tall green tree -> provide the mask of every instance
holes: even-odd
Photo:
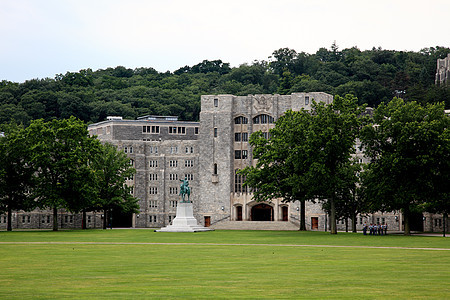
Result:
[[[70,119],[56,120],[45,122],[41,120],[34,120],[27,129],[25,136],[31,143],[31,162],[36,171],[36,182],[34,193],[40,207],[53,209],[53,230],[58,231],[58,209],[64,209],[75,212],[79,211],[91,201],[95,192],[92,183],[94,174],[89,165],[89,160],[99,143],[95,138],[89,137],[86,125],[72,116]]]
[[[302,204],[301,221],[301,229],[305,229],[304,218],[304,201],[311,199],[318,199],[328,204],[330,215],[331,233],[336,235],[336,200],[342,196],[342,191],[347,184],[351,176],[343,176],[354,149],[355,140],[361,122],[358,116],[360,112],[355,97],[349,95],[344,98],[337,96],[332,104],[313,103],[311,112],[303,110],[297,112],[291,111],[286,112],[276,123],[275,128],[270,131],[271,137],[266,141],[260,133],[252,134],[250,142],[253,147],[254,158],[258,159],[256,166],[246,168],[241,172],[246,175],[246,184],[254,189],[254,198],[259,201],[267,201],[278,198],[288,201],[300,200]]]
[[[389,104],[381,104],[374,112],[373,123],[364,127],[361,136],[362,144],[371,160],[365,173],[363,184],[365,197],[372,203],[374,210],[388,211],[401,210],[404,217],[404,235],[410,235],[410,218],[413,213],[421,213],[424,209],[426,203],[435,204],[439,208],[439,201],[448,204],[448,158],[449,141],[448,137],[449,117],[444,114],[444,103],[429,104],[422,106],[416,102],[406,102],[402,99],[394,98]]]
[[[25,137],[23,127],[10,122],[1,129],[3,133],[0,137],[0,211],[7,212],[7,231],[12,231],[12,210],[22,210],[27,211],[32,210],[35,206],[32,196],[33,178],[34,170],[30,163],[30,151],[29,142]]]
[[[307,139],[308,127],[311,122],[311,114],[303,110],[299,112],[288,111],[277,120],[275,128],[271,129],[269,139],[264,138],[261,132],[257,132],[251,135],[250,142],[253,148],[253,157],[257,159],[256,166],[250,166],[240,171],[245,175],[246,179],[245,184],[253,189],[253,196],[256,201],[270,201],[280,198],[285,202],[300,201],[300,230],[306,230],[305,213],[305,202],[310,199],[307,194],[308,190],[303,176],[307,170],[308,166],[303,163],[306,161],[306,153],[301,149],[305,144]]]
[[[365,204],[359,196],[359,186],[360,182],[359,178],[359,174],[361,170],[361,164],[354,159],[348,161],[339,168],[339,178],[341,182],[337,191],[335,200],[336,214],[336,218],[341,218],[345,220],[346,227],[346,231],[348,231],[348,219],[350,219],[352,224],[352,232],[357,232],[356,227],[356,217],[358,213],[365,212],[367,209]],[[324,203],[323,207],[328,212],[330,212],[330,203]]]
[[[343,176],[343,174],[350,165],[351,156],[355,150],[354,146],[358,135],[362,120],[361,115],[363,108],[358,106],[358,99],[350,94],[344,97],[336,96],[333,103],[327,105],[323,103],[315,103],[313,107],[312,116],[312,122],[308,134],[308,141],[307,148],[304,150],[308,152],[307,164],[309,168],[305,176],[311,195],[325,202],[329,206],[330,216],[330,230],[331,234],[337,234],[336,221],[336,204],[344,186],[348,186],[348,181],[351,176]]]
[[[97,196],[96,200],[93,204],[93,209],[101,209],[104,211],[103,228],[107,229],[107,222],[110,212],[114,209],[118,209],[124,212],[138,212],[138,200],[129,193],[133,187],[128,187],[125,180],[132,178],[136,171],[126,154],[122,151],[120,151],[114,146],[108,143],[101,145],[101,150],[92,159],[92,167],[95,172],[95,184],[97,191]]]

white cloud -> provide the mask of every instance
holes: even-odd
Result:
[[[234,65],[268,58],[274,50],[285,46],[312,54],[321,47],[329,47],[335,40],[341,49],[354,46],[364,49],[381,46],[386,49],[418,51],[422,48],[439,45],[450,47],[446,32],[450,26],[450,19],[446,15],[450,9],[450,3],[443,0],[432,0],[425,2],[398,0],[359,1],[353,0],[332,1],[322,0],[290,0],[266,1],[241,0],[215,1],[197,0],[185,1],[177,0],[155,1],[133,0],[72,0],[68,1],[46,0],[3,0],[0,12],[0,32],[2,39],[0,50],[0,79],[19,81],[36,77],[52,77],[56,74],[90,67],[94,69],[123,65],[127,67],[153,67],[160,71],[174,70],[185,65],[193,65],[204,59],[221,59]]]

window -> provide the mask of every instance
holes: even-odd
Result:
[[[185,174],[184,178],[185,178],[190,181],[194,180],[194,178],[193,174]]]
[[[132,166],[134,166],[134,160],[132,159],[130,159],[129,164]]]
[[[194,130],[194,134],[197,135],[199,134],[199,127],[195,127]]]
[[[246,177],[237,173],[241,170],[237,169],[235,171],[235,178],[234,182],[235,182],[234,188],[234,192],[236,193],[247,192],[247,186],[245,186],[243,185],[246,179]]]
[[[213,174],[216,175],[218,174],[218,168],[217,163],[215,163],[213,169]]]
[[[309,105],[309,96],[305,96],[305,105]]]
[[[218,133],[218,132],[217,128],[214,128],[214,137],[217,137]]]
[[[178,152],[178,147],[177,146],[173,146],[171,147],[170,148],[170,154],[177,154]]]
[[[149,207],[151,208],[155,208],[159,207],[157,205],[157,200],[150,200],[149,203]]]
[[[143,126],[143,131],[141,132],[146,133],[159,134],[160,130],[159,132],[159,126]]]
[[[235,133],[235,142],[240,142],[241,140],[241,133]]]
[[[129,190],[129,194],[133,195],[134,193],[134,187],[130,187]]]
[[[248,151],[246,150],[235,150],[235,159],[247,159],[248,157]]]
[[[154,168],[158,167],[158,162],[156,160],[153,160],[149,161],[149,166],[150,168]]]
[[[214,98],[214,107],[218,107],[218,98]]]
[[[185,134],[186,132],[186,127],[180,126],[181,127],[174,126],[170,126],[169,129],[169,134]]]
[[[149,179],[150,181],[154,181],[158,180],[158,174],[149,174]]]
[[[178,174],[169,174],[169,180],[174,181],[174,180],[178,180]]]
[[[149,150],[150,154],[154,154],[152,153],[157,154],[158,154],[158,147],[156,146],[152,147],[149,147]]]
[[[177,206],[178,201],[174,200],[171,200],[170,203],[170,207],[174,208],[178,207]],[[170,218],[169,219],[170,221]]]
[[[237,124],[248,124],[248,118],[242,116],[238,116],[240,117],[236,117],[234,120],[236,125]]]
[[[265,139],[269,139],[270,137],[270,132],[262,132],[263,136]]]
[[[149,222],[151,222],[156,223],[157,221],[157,216],[155,215],[150,215],[149,218]]]
[[[261,114],[253,118],[253,123],[256,124],[267,124],[274,123],[274,118],[271,116],[265,114]]]
[[[177,195],[178,193],[178,187],[169,187],[169,194],[173,195]]]
[[[194,148],[192,147],[185,147],[185,152],[186,154],[193,153],[194,153]]]
[[[248,140],[248,133],[247,132],[243,132],[242,135],[242,140],[243,142],[247,142]]]
[[[157,194],[158,192],[157,187],[150,187],[149,189],[149,193],[152,194]]]
[[[178,165],[177,160],[170,160],[169,162],[169,166],[172,167],[178,167]]]
[[[133,152],[133,147],[129,146],[131,147],[124,147],[124,152],[127,153],[128,153],[132,154]]]
[[[185,167],[193,167],[194,165],[194,161],[192,160],[185,160]]]

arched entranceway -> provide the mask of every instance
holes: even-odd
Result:
[[[269,205],[265,204],[259,204],[254,206],[253,206],[251,210],[251,220],[254,221],[273,221],[273,207]]]

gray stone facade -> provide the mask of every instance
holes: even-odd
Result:
[[[435,83],[441,85],[446,84],[450,84],[450,52],[445,59],[437,59],[437,67],[435,79]]]
[[[178,121],[176,117],[158,117],[150,116],[146,118],[141,118],[137,120],[111,120],[89,125],[89,132],[93,135],[97,135],[101,141],[108,142],[126,152],[137,173],[127,181],[128,185],[133,187],[133,195],[139,199],[140,212],[133,217],[132,227],[162,227],[168,225],[176,215],[176,208],[180,198],[179,193],[180,180],[187,177],[192,191],[191,200],[198,209],[199,181],[199,148],[198,144],[199,130],[199,123]]]
[[[200,130],[200,170],[201,191],[199,199],[203,217],[210,218],[212,224],[229,220],[233,221],[240,220],[256,220],[255,214],[256,208],[267,211],[267,215],[271,221],[295,221],[295,212],[292,204],[282,203],[280,199],[269,203],[257,203],[252,198],[252,194],[242,186],[243,177],[236,175],[237,171],[253,163],[252,152],[248,143],[248,139],[252,133],[260,130],[266,134],[275,126],[274,122],[284,113],[288,110],[310,109],[313,100],[320,102],[330,103],[334,100],[331,95],[324,93],[296,93],[291,95],[252,95],[244,96],[222,95],[206,95],[201,97]],[[258,217],[265,218],[264,215]]]
[[[300,209],[300,202],[284,203],[280,200],[264,203],[255,202],[252,198],[252,193],[242,185],[244,178],[235,172],[254,163],[248,140],[252,132],[261,131],[267,135],[277,119],[288,110],[310,109],[313,99],[317,102],[331,103],[334,99],[330,94],[320,93],[296,93],[289,95],[252,95],[244,96],[222,95],[206,95],[201,97],[200,122],[179,121],[177,117],[163,116],[146,116],[133,120],[124,120],[119,117],[112,117],[105,121],[89,125],[89,133],[96,136],[103,142],[109,142],[125,152],[136,169],[136,174],[127,180],[127,184],[133,187],[133,195],[139,199],[139,213],[130,217],[129,226],[139,228],[159,228],[169,225],[175,216],[179,197],[180,179],[187,177],[190,184],[195,217],[201,225],[206,226],[225,223],[231,221],[285,221],[299,225]],[[32,212],[13,212],[13,227],[26,229],[37,228],[52,229],[52,215],[50,211],[36,210]],[[357,227],[360,231],[364,223],[387,223],[389,230],[403,230],[402,215],[398,212],[361,215],[357,216]],[[307,230],[329,230],[329,221],[319,202],[306,202],[306,220]],[[58,222],[61,228],[81,228],[81,215],[68,213],[61,210]],[[438,215],[426,214],[423,221],[423,229],[427,231],[442,231],[442,216]],[[89,212],[86,223],[88,228],[102,228],[103,212]],[[368,162],[361,150],[357,141],[355,157],[362,162]],[[6,215],[0,215],[0,229],[6,229]],[[337,230],[346,230],[345,220],[338,220]],[[351,228],[351,221],[347,219],[349,231]]]

